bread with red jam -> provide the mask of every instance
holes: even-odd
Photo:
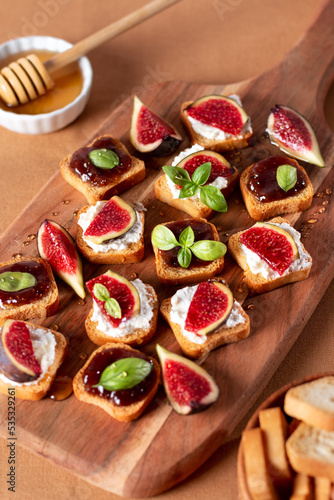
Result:
[[[73,155],[69,155],[60,162],[60,170],[64,180],[84,195],[90,204],[100,200],[108,199],[112,196],[123,192],[142,181],[145,177],[145,165],[143,161],[130,155],[127,149],[122,142],[117,139],[107,135],[104,135],[96,138],[84,148],[77,150]],[[94,165],[88,157],[88,153],[93,149],[108,149],[115,152],[118,156],[120,161],[118,165],[111,169],[101,168]]]
[[[131,421],[139,418],[154,397],[157,391],[160,379],[160,364],[154,359],[145,355],[125,344],[109,342],[100,347],[93,352],[83,367],[78,372],[73,380],[73,390],[76,397],[82,402],[97,406],[102,409],[115,419],[121,422]],[[98,385],[100,375],[109,364],[109,360],[100,366],[101,361],[98,358],[102,353],[104,358],[111,357],[114,353],[116,357],[118,352],[122,352],[124,358],[128,352],[128,357],[140,357],[151,363],[152,367],[147,383],[148,385],[143,397],[139,401],[133,389],[127,389],[120,391],[114,391],[114,396],[117,397],[117,393],[124,393],[119,396],[126,398],[126,402],[131,404],[116,404],[111,393],[101,388],[104,393],[111,397],[104,397],[97,391],[93,391],[89,388],[90,378],[98,377],[94,380]],[[99,375],[97,376],[95,372],[94,365],[99,367]],[[85,376],[89,371],[89,377]]]
[[[2,273],[13,272],[28,273],[37,276],[35,285],[16,291],[6,291],[0,288],[0,326],[9,318],[14,319],[25,320],[35,318],[42,318],[53,315],[57,311],[59,304],[59,300],[58,289],[50,266],[44,259],[33,257],[16,257],[16,258],[6,261],[0,263],[0,281]]]
[[[306,210],[311,206],[313,195],[313,188],[310,180],[304,168],[298,164],[297,160],[277,155],[256,163],[245,169],[242,173],[240,179],[240,188],[243,199],[250,216],[257,221],[263,221],[281,214],[298,212]],[[298,177],[295,187],[286,192],[279,186],[276,180],[276,172],[278,165],[287,164],[297,168]],[[259,173],[256,169],[260,169]],[[269,164],[270,161],[273,165]]]

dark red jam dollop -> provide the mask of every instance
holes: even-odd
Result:
[[[166,227],[171,230],[177,239],[178,240],[181,233],[186,227],[191,226],[194,232],[195,240],[193,241],[210,240],[215,240],[214,235],[212,227],[208,223],[195,219],[189,222],[189,220],[177,221],[166,224]],[[177,259],[177,254],[181,247],[174,247],[173,249],[165,251],[159,250],[161,256],[164,262],[167,266],[176,267],[181,267]],[[200,267],[210,264],[211,261],[204,261],[199,259],[192,254],[192,259],[188,269]]]
[[[31,274],[36,278],[37,282],[34,286],[17,291],[6,291],[0,290],[0,307],[2,308],[25,305],[41,299],[50,289],[50,280],[48,274],[44,265],[38,262],[32,261],[22,261],[0,268],[0,273],[9,272],[22,272]]]
[[[153,361],[143,353],[130,351],[123,348],[110,348],[102,351],[94,356],[84,372],[83,379],[85,389],[90,393],[108,400],[112,400],[113,404],[117,406],[127,406],[142,400],[148,395],[156,383],[157,377],[157,373],[153,366]],[[92,387],[99,383],[103,371],[110,365],[120,359],[134,357],[142,359],[149,362],[153,367],[151,371],[144,380],[132,388],[119,390],[109,391],[100,386]]]
[[[252,192],[256,199],[261,202],[270,202],[287,198],[296,195],[307,186],[307,181],[306,176],[302,170],[298,168],[296,162],[289,158],[278,155],[272,156],[258,162],[252,167],[250,176],[247,185],[248,189]],[[297,181],[294,187],[286,192],[277,184],[276,173],[279,166],[284,164],[288,164],[297,168]]]
[[[93,186],[103,186],[111,182],[118,182],[123,174],[128,171],[131,166],[131,157],[118,149],[112,139],[108,137],[104,137],[95,141],[92,146],[80,148],[72,155],[69,167],[75,174],[80,177],[83,182],[88,182]],[[94,150],[104,148],[113,151],[119,158],[119,165],[118,165],[112,169],[105,169],[97,167],[91,162],[88,156],[89,153]]]

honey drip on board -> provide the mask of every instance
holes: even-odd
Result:
[[[46,92],[46,94],[26,104],[15,107],[9,107],[0,99],[0,108],[5,111],[20,114],[34,115],[39,114],[48,113],[64,107],[74,101],[79,95],[82,89],[83,83],[83,78],[78,62],[71,63],[51,76],[55,85],[53,89]],[[31,50],[20,52],[0,61],[0,67],[3,68],[13,61],[17,61],[20,57],[24,57],[30,54]],[[42,62],[52,57],[56,52],[44,50],[33,50]]]
[[[60,375],[55,378],[53,383],[48,394],[50,399],[57,401],[60,401],[68,398],[72,394],[73,390],[72,379],[66,375],[62,376]]]

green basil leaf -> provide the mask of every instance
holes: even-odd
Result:
[[[208,181],[211,171],[211,162],[206,162],[199,166],[194,172],[192,176],[192,181],[198,185],[203,185]]]
[[[188,198],[194,195],[195,195],[199,188],[200,187],[191,181],[187,182],[182,186],[182,187],[179,194],[179,199]]]
[[[88,155],[90,161],[97,167],[104,169],[112,169],[118,165],[119,165],[119,158],[117,154],[110,150],[104,148],[100,149],[92,150]]]
[[[182,186],[187,182],[191,181],[189,174],[186,170],[180,167],[174,166],[163,166],[162,169],[167,176],[172,180],[172,182],[180,186]]]
[[[179,239],[181,246],[186,247],[190,247],[194,242],[194,232],[190,225],[181,232]]]
[[[179,242],[176,239],[172,231],[165,226],[161,225],[157,225],[154,229],[152,233],[151,239],[153,246],[161,250],[170,250],[176,246],[180,246]]]
[[[21,290],[35,286],[37,282],[35,276],[29,273],[19,272],[12,272],[8,271],[0,274],[0,290],[8,292]]]
[[[99,300],[104,301],[108,300],[110,296],[108,289],[103,285],[100,283],[95,283],[93,289],[94,296]]]
[[[222,193],[217,187],[208,185],[200,187],[200,198],[203,203],[210,208],[218,212],[227,212],[227,204],[225,199]]]
[[[192,257],[191,252],[189,248],[182,247],[179,251],[177,257],[179,263],[182,268],[188,268],[191,262]]]
[[[276,177],[278,185],[286,192],[291,189],[293,188],[297,181],[297,168],[292,166],[288,164],[284,164],[279,166],[276,173]]]
[[[152,369],[152,364],[140,358],[132,357],[120,359],[105,368],[101,375],[100,382],[93,387],[102,386],[105,390],[114,391],[126,389],[130,389],[140,383],[148,376]]]
[[[117,300],[113,298],[108,298],[105,302],[104,306],[108,314],[114,318],[119,319],[123,318],[122,317],[122,314],[120,306]]]
[[[227,249],[225,244],[221,242],[212,240],[202,240],[196,242],[192,245],[191,250],[196,257],[202,260],[206,261],[210,261],[215,260],[221,257],[225,254]]]

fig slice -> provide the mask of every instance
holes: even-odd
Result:
[[[286,271],[295,260],[299,258],[299,254],[297,246],[292,236],[281,227],[268,223],[256,223],[253,227],[243,232],[240,236],[240,241],[248,248],[253,251],[268,264],[270,268],[279,273],[280,276]]]
[[[195,152],[189,155],[178,163],[176,167],[184,168],[188,172],[191,178],[194,172],[198,167],[207,162],[211,162],[211,172],[206,184],[213,183],[218,177],[222,177],[227,178],[234,174],[235,170],[223,156],[218,153],[204,150],[204,151]]]
[[[201,335],[206,335],[213,331],[227,319],[233,306],[233,295],[231,291],[227,286],[220,282],[212,281],[203,282],[198,285],[189,307],[185,322],[185,330]]]
[[[157,351],[162,369],[162,374],[163,384],[169,401],[176,412],[182,415],[186,415],[204,410],[207,407],[217,401],[220,391],[214,379],[209,375],[207,371],[192,361],[169,351],[157,344]]]
[[[104,316],[111,324],[114,328],[118,327],[120,323],[130,319],[140,313],[140,299],[139,294],[135,286],[125,278],[114,272],[108,270],[107,272],[88,281],[86,285],[93,299],[99,307],[100,310]],[[106,305],[107,299],[113,299],[117,301],[121,312],[120,317],[114,317],[109,314]],[[103,298],[104,300],[97,296],[94,287],[96,284],[103,285],[107,290],[106,294]]]
[[[154,156],[167,156],[175,152],[183,140],[182,137],[174,127],[155,114],[144,105],[136,95],[135,95],[130,132],[130,141],[137,150],[143,153],[149,153]]]
[[[109,201],[107,201],[102,209],[94,218],[89,225],[84,233],[84,237],[93,243],[100,244],[109,240],[114,239],[124,234],[132,228],[137,219],[136,212],[133,207],[117,196],[113,196]]]
[[[42,371],[40,364],[35,355],[28,326],[22,321],[8,319],[3,323],[1,334],[0,357],[0,370],[8,379],[21,383],[35,380],[41,375]]]
[[[321,167],[325,166],[319,147],[317,139],[313,130],[306,118],[290,107],[281,105],[275,105],[268,117],[266,130],[269,136],[270,141],[281,150],[293,157]]]
[[[40,226],[38,232],[38,249],[41,257],[49,263],[56,275],[62,279],[83,299],[86,295],[83,282],[82,267],[81,259],[77,250],[73,239],[64,227],[54,221],[45,219]]]
[[[186,114],[190,117],[206,125],[217,128],[223,131],[224,133],[236,136],[240,134],[249,117],[245,111],[234,98],[218,95],[207,95],[195,101],[185,109]]]

